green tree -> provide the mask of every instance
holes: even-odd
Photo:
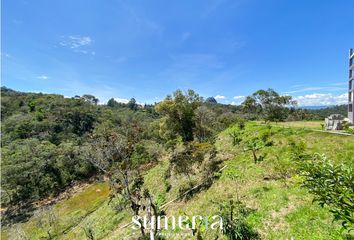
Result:
[[[97,105],[99,101],[99,99],[94,96],[89,94],[86,94],[81,97],[81,98],[87,102],[88,102],[94,105]]]
[[[282,96],[272,89],[267,90],[259,90],[254,93],[246,98],[242,105],[243,105],[245,109],[250,110],[256,109],[260,108],[265,120],[272,121],[282,121],[286,119],[290,110],[286,106],[296,105],[296,102],[292,100],[292,96]]]
[[[244,101],[243,101],[241,105],[243,110],[245,111],[243,112],[251,113],[255,114],[259,108],[259,106],[254,98],[250,96],[247,96]]]
[[[131,98],[127,104],[128,108],[130,108],[132,110],[137,110],[138,106],[136,102],[135,98]]]
[[[140,172],[139,165],[139,161],[134,161],[133,154],[141,138],[141,130],[132,122],[132,126],[127,128],[124,135],[113,132],[93,133],[90,137],[90,142],[86,146],[86,152],[85,157],[90,162],[109,178],[109,181],[112,192],[112,198],[118,196],[122,199],[121,203],[125,205],[129,205],[134,217],[135,216],[141,216],[142,212],[146,210],[148,215],[156,217],[157,213],[157,209],[152,200],[152,197],[147,189],[143,189],[144,179]],[[138,219],[141,225],[140,230],[143,239],[145,239],[147,235],[143,225],[142,218]],[[157,233],[157,229],[152,227],[150,230],[150,234],[154,237]],[[146,202],[142,202],[144,198]]]
[[[115,98],[112,98],[108,100],[107,105],[109,107],[113,108],[117,106],[118,106],[118,102],[115,100],[113,99]]]
[[[194,128],[195,135],[199,142],[201,142],[205,141],[210,138],[215,134],[215,130],[216,114],[210,109],[206,106],[201,106],[196,109],[194,113],[195,115],[195,130]]]
[[[182,90],[178,90],[173,93],[173,98],[172,96],[168,96],[161,102],[156,106],[156,111],[163,116],[161,125],[162,135],[168,136],[168,138],[173,139],[177,138],[177,136],[180,136],[184,142],[193,140],[194,132],[196,124],[195,119],[195,110],[200,106],[202,102],[202,98],[192,90],[188,90],[186,94],[183,94]]]
[[[9,203],[14,203],[25,202],[33,200],[37,200],[46,195],[58,186],[58,181],[56,181],[58,175],[52,164],[55,158],[55,145],[45,141],[41,142],[37,139],[27,139],[23,140],[17,140],[2,149],[2,172],[1,185],[6,197],[1,200],[5,200]]]

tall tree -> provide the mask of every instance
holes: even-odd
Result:
[[[86,158],[107,176],[109,180],[112,193],[111,199],[117,195],[118,195],[123,199],[122,204],[129,205],[134,217],[140,217],[136,220],[140,222],[140,232],[143,238],[146,239],[146,234],[143,221],[141,215],[146,210],[148,215],[156,217],[158,213],[148,189],[143,189],[144,180],[140,172],[138,163],[132,159],[135,147],[140,140],[141,134],[141,128],[134,123],[132,125],[127,127],[124,135],[112,131],[108,131],[101,133],[95,133],[91,135],[89,144],[87,146]],[[151,225],[150,232],[151,230],[150,237],[154,238],[157,233],[157,228]]]
[[[135,98],[131,98],[129,102],[128,101],[127,105],[131,110],[137,110],[138,105],[137,104]]]
[[[180,90],[178,90],[173,93],[173,96],[168,95],[165,99],[156,106],[156,111],[163,116],[161,129],[164,133],[162,134],[169,136],[168,138],[175,138],[178,136],[180,136],[184,142],[193,140],[193,132],[195,128],[195,110],[200,106],[202,102],[202,98],[196,93],[192,90],[188,90],[185,94]]]
[[[107,106],[112,108],[117,106],[118,104],[119,103],[115,100],[113,99],[115,98],[112,98],[108,100],[107,105]]]
[[[199,106],[195,111],[195,118],[196,122],[195,127],[195,135],[200,143],[201,142],[202,142],[213,136],[215,132],[214,123],[215,125],[216,119],[216,114],[206,106]]]
[[[94,105],[97,105],[99,101],[99,99],[94,96],[89,94],[86,94],[82,96],[82,100],[83,99],[88,102]]]
[[[268,89],[266,90],[259,90],[254,93],[250,96],[246,98],[242,105],[248,109],[254,109],[261,108],[261,112],[263,115],[265,120],[272,121],[282,121],[286,119],[290,110],[286,107],[293,105],[296,105],[296,101],[293,101],[291,96],[282,96],[272,89]]]

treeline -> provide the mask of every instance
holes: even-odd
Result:
[[[168,147],[175,146],[180,138],[190,140],[194,138],[205,141],[213,138],[216,133],[230,125],[238,116],[236,107],[207,103],[200,97],[190,91],[185,95],[179,90],[175,94],[177,105],[171,106],[166,105],[168,98],[158,105],[138,105],[133,98],[126,104],[118,103],[113,99],[106,105],[98,105],[98,99],[91,95],[77,96],[68,99],[56,94],[24,93],[1,87],[1,98],[2,136],[1,140],[2,162],[2,176],[1,181],[2,205],[16,205],[38,200],[51,194],[56,194],[74,181],[81,179],[86,179],[100,172],[99,166],[94,164],[88,153],[106,149],[111,139],[118,139],[125,142],[128,147],[129,157],[138,166],[156,161],[161,147]],[[198,102],[191,107],[191,99],[181,99],[185,97],[192,98],[194,94]],[[97,145],[100,141],[104,145]]]
[[[5,88],[1,88],[1,98],[2,136],[1,140],[2,162],[2,176],[1,181],[2,201],[3,205],[12,205],[37,200],[60,191],[75,180],[85,179],[97,173],[97,169],[87,160],[85,155],[87,151],[90,134],[110,129],[118,133],[126,131],[128,125],[138,123],[145,135],[146,140],[153,137],[149,135],[148,125],[157,118],[153,108],[146,107],[141,109],[133,110],[126,106],[121,106],[114,108],[98,105],[93,96],[85,95],[81,97],[65,98],[60,95],[35,93],[22,93]]]
[[[319,120],[323,120],[324,119],[332,114],[340,114],[346,117],[348,116],[348,105],[344,104],[342,105],[340,105],[328,107],[320,109],[305,109],[306,112],[313,115],[313,119]]]
[[[1,147],[2,155],[2,176],[1,181],[2,201],[3,205],[14,205],[40,199],[51,194],[55,194],[74,181],[87,178],[98,173],[101,166],[96,164],[88,153],[94,151],[98,152],[108,147],[112,139],[118,139],[128,145],[129,158],[138,166],[155,162],[163,148],[172,153],[171,169],[182,173],[186,171],[173,164],[181,162],[177,159],[191,159],[181,167],[194,167],[188,163],[199,165],[200,157],[196,156],[195,152],[206,154],[210,156],[214,154],[213,142],[217,133],[234,123],[246,120],[265,120],[269,121],[306,120],[317,118],[314,111],[295,108],[296,104],[289,96],[282,96],[271,89],[258,91],[251,95],[239,106],[218,104],[214,98],[204,99],[192,90],[185,92],[178,90],[156,105],[138,105],[133,97],[127,104],[116,102],[113,98],[108,101],[107,105],[98,105],[98,99],[91,95],[76,96],[72,98],[65,98],[60,94],[24,93],[1,87],[1,124],[2,130]],[[109,153],[103,151],[102,156]]]

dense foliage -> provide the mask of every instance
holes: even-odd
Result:
[[[139,108],[135,107],[131,110],[131,105],[119,105],[110,107],[103,105],[97,105],[98,99],[91,95],[85,95],[81,97],[65,98],[61,95],[34,93],[22,93],[5,88],[1,88],[1,94],[2,137],[1,141],[2,149],[2,175],[1,182],[3,194],[2,199],[2,204],[16,204],[40,199],[50,194],[58,192],[74,180],[85,179],[96,173],[98,169],[85,159],[86,147],[90,135],[94,130],[103,132],[109,129],[118,133],[125,131],[126,123],[135,119],[144,130],[143,134],[146,139],[152,138],[147,126],[156,118],[156,114],[150,106]],[[143,153],[141,148],[136,155]]]
[[[246,112],[249,112],[255,114],[261,114],[265,120],[270,121],[284,121],[289,115],[290,111],[290,107],[296,105],[296,102],[292,100],[292,96],[282,96],[272,89],[266,90],[259,90],[254,93],[246,98],[242,105]]]
[[[343,105],[334,106],[318,109],[307,109],[306,111],[311,114],[313,115],[313,119],[323,120],[325,118],[332,114],[340,114],[346,117],[347,117],[348,113],[348,106],[343,104]]]
[[[268,160],[267,153],[269,147],[275,144],[271,138],[276,131],[268,124],[256,131],[247,129],[245,121],[250,120],[281,121],[314,118],[315,112],[291,107],[292,101],[289,96],[281,96],[273,90],[260,90],[248,97],[241,106],[223,105],[210,98],[205,100],[191,89],[185,92],[178,90],[156,105],[139,105],[133,97],[126,105],[111,98],[106,105],[98,105],[99,100],[92,95],[77,96],[65,99],[62,95],[18,92],[2,87],[2,104],[1,109],[2,123],[2,177],[1,181],[3,197],[2,202],[5,207],[32,202],[58,193],[77,180],[85,180],[95,175],[104,175],[110,182],[111,202],[118,202],[117,209],[130,209],[135,216],[147,211],[147,215],[158,214],[159,198],[150,193],[149,189],[145,188],[142,173],[156,164],[163,155],[168,164],[163,181],[166,187],[166,192],[177,192],[180,198],[189,199],[195,194],[210,187],[219,176],[223,163],[215,143],[216,138],[221,131],[233,125],[228,131],[228,136],[232,139],[232,148],[239,149],[259,166]],[[306,185],[322,205],[328,205],[336,218],[343,221],[344,227],[352,223],[352,209],[347,207],[352,203],[352,170],[341,167],[329,168],[330,164],[322,164],[313,170],[303,169]],[[243,206],[239,209],[233,205],[220,210],[227,221],[227,228],[224,233],[229,239],[258,239],[258,235],[247,223]],[[293,163],[308,159],[303,145],[289,141],[290,157],[284,161],[277,158],[277,164],[275,177],[283,179],[285,184],[295,171]],[[146,229],[140,229],[143,237],[148,235]],[[177,179],[182,180],[180,185],[172,186]],[[330,185],[323,188],[322,180]],[[339,181],[339,187],[330,188]],[[234,209],[239,216],[234,218]],[[158,234],[156,229],[150,234]],[[318,178],[322,173],[324,178]]]

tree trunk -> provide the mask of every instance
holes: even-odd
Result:
[[[253,158],[254,158],[254,162],[257,163],[258,161],[258,159],[256,155],[256,151],[254,150],[252,150]]]

